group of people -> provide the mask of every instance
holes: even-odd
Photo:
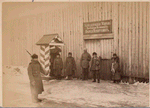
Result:
[[[32,59],[30,63],[29,64],[28,68],[28,72],[30,83],[31,92],[32,96],[33,102],[38,102],[42,101],[38,99],[38,94],[41,94],[43,90],[44,91],[43,87],[42,80],[40,73],[40,72],[46,75],[48,75],[49,72],[44,71],[42,67],[38,61],[38,55],[34,54],[30,57],[32,57]],[[90,69],[90,70],[93,74],[93,82],[96,82],[96,79],[99,84],[100,82],[101,64],[101,57],[98,57],[96,52],[93,52],[92,57],[91,56],[87,51],[87,49],[85,48],[80,60],[80,65],[82,68],[82,80],[87,80],[89,75],[89,67]],[[71,80],[75,74],[76,66],[75,60],[73,56],[72,58],[72,54],[73,53],[69,52],[65,62],[65,71],[68,78],[66,79]],[[111,71],[112,73],[112,79],[114,82],[115,83],[119,83],[120,79],[121,79],[120,75],[119,62],[119,57],[115,54],[113,54],[112,61]],[[55,75],[58,80],[60,80],[62,77],[63,62],[61,56],[60,58],[60,54],[57,54],[55,60],[54,58],[53,68],[55,72]],[[91,60],[91,64],[90,66],[90,62]]]

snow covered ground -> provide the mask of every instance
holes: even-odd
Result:
[[[27,69],[26,67],[10,66],[3,66],[3,106],[14,107],[68,107],[118,107],[148,107],[149,105],[149,84],[147,83],[143,83],[135,82],[137,83],[131,85],[126,83],[115,84],[109,81],[105,81],[101,80],[101,83],[93,83],[92,80],[85,81],[77,80],[78,79],[70,80],[57,80],[43,81],[45,91],[38,97],[44,99],[43,103],[37,104],[33,104],[31,101],[30,90],[29,85],[29,81],[27,73]]]

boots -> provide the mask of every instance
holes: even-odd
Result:
[[[98,79],[98,83],[100,83],[100,79]]]
[[[95,79],[91,82],[96,82],[96,79]]]

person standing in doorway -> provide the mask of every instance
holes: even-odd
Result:
[[[119,63],[117,61],[118,59],[114,57],[112,59],[112,65],[111,69],[112,75],[112,79],[114,83],[119,83],[121,79],[119,68]]]
[[[40,98],[39,100],[38,98],[38,94],[40,94],[44,91],[43,86],[42,79],[40,73],[40,72],[46,75],[48,75],[49,72],[45,72],[42,67],[38,60],[38,55],[34,54],[30,57],[32,57],[32,59],[30,63],[29,62],[28,70],[28,74],[30,82],[30,86],[32,98],[33,103],[34,102],[41,102]]]
[[[60,80],[62,78],[61,74],[62,75],[63,64],[62,57],[61,59],[60,54],[57,54],[55,59],[54,60],[53,68],[55,71],[55,73],[56,79]]]
[[[100,60],[97,56],[97,53],[95,52],[93,52],[93,58],[92,59],[90,71],[91,70],[93,74],[93,80],[94,78],[93,82],[96,82],[96,78],[97,78],[97,82],[100,83]]]
[[[89,71],[89,63],[91,60],[91,55],[88,53],[86,48],[85,47],[84,52],[81,57],[80,62],[80,64],[82,68],[83,73],[82,71],[83,75],[83,80],[87,80],[88,79]]]
[[[70,52],[69,51],[68,56],[66,59],[66,71],[68,78],[68,80],[71,80],[73,76],[74,72],[76,69],[76,64],[74,58],[72,57],[72,53]]]

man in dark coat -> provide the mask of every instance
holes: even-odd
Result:
[[[34,54],[30,57],[32,57],[32,59],[30,63],[29,62],[28,70],[28,74],[30,82],[30,86],[32,98],[33,103],[34,102],[39,102],[42,100],[38,99],[38,94],[40,94],[44,91],[43,86],[42,79],[40,73],[40,72],[44,74],[48,75],[48,72],[45,72],[42,67],[40,63],[38,61],[38,55]]]
[[[63,66],[63,62],[61,57],[60,59],[60,54],[57,54],[56,58],[54,60],[53,69],[55,70],[55,74],[56,78],[60,80],[62,76],[61,77]]]
[[[68,56],[66,59],[66,71],[68,78],[68,80],[72,79],[72,77],[74,73],[74,72],[76,69],[76,64],[74,58],[72,57],[72,53],[70,52],[69,51]]]
[[[93,82],[96,82],[96,78],[97,78],[97,82],[100,83],[100,60],[97,56],[97,54],[95,51],[93,54],[92,63],[91,61],[91,66],[90,70],[92,71],[93,75],[93,80],[94,78]]]
[[[87,80],[88,78],[89,70],[88,72],[89,68],[89,63],[91,60],[91,55],[88,53],[86,48],[85,47],[84,52],[81,57],[80,62],[81,68],[82,66],[83,74],[83,80]]]

